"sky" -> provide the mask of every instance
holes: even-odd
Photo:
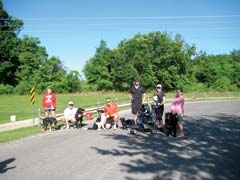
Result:
[[[24,23],[23,29],[19,35],[20,38],[26,35],[37,38],[41,41],[40,45],[45,47],[49,57],[54,56],[58,57],[63,63],[68,70],[74,70],[79,71],[82,75],[82,70],[87,60],[94,56],[97,47],[99,47],[101,39],[105,41],[110,49],[115,49],[122,40],[133,38],[136,33],[146,34],[157,31],[169,33],[174,39],[175,34],[180,34],[188,45],[196,44],[197,52],[204,51],[208,54],[229,54],[233,49],[240,50],[240,0],[2,0],[5,9],[11,17],[21,19]]]

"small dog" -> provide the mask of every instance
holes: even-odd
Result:
[[[43,121],[43,127],[44,131],[47,131],[49,125],[49,130],[52,131],[53,127],[55,131],[57,128],[57,122],[56,118],[52,117],[46,117],[42,119]]]
[[[176,114],[175,116],[172,112],[169,112],[165,113],[165,121],[167,132],[167,136],[172,135],[174,136],[172,137],[176,137],[177,129],[177,119]]]
[[[98,127],[97,129],[99,130],[102,129],[100,128],[105,129],[106,118],[105,114],[101,111],[100,119],[98,123],[97,121],[96,123]]]
[[[130,125],[131,127],[134,123],[134,120],[128,119],[127,120],[124,118],[120,118],[120,120],[122,124],[122,129],[124,130],[128,130],[126,129],[130,128]]]
[[[103,110],[99,109],[97,109],[97,112],[99,116],[95,121],[93,124],[93,125],[92,129],[96,130],[99,129],[97,130],[105,129],[106,117]]]
[[[76,123],[76,127],[80,128],[84,125],[82,123],[83,119],[83,116],[85,109],[84,109],[80,107],[79,107],[75,115]]]

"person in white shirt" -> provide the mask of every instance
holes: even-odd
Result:
[[[69,122],[76,123],[76,119],[75,117],[77,110],[76,106],[75,108],[74,105],[74,104],[71,100],[69,103],[68,101],[68,106],[64,111],[63,115],[61,119],[64,124],[65,124],[65,128],[68,129],[69,129]]]

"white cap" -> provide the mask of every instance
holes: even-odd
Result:
[[[161,84],[157,84],[156,88],[162,88]]]
[[[68,105],[73,105],[74,104],[71,100],[70,102],[69,100]]]

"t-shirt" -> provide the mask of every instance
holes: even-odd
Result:
[[[182,96],[176,97],[175,97],[173,101],[171,107],[171,111],[172,109],[173,113],[182,114],[184,114],[184,96],[180,95]]]
[[[104,112],[108,114],[110,117],[113,113],[114,114],[118,112],[118,108],[116,104],[112,103],[108,105],[105,105],[104,110]]]
[[[142,103],[142,96],[145,92],[145,90],[143,86],[139,86],[137,89],[135,86],[132,86],[129,91],[130,94],[132,94],[132,99],[133,97],[132,102],[135,103]]]
[[[67,120],[71,120],[75,118],[75,114],[76,114],[78,108],[74,107],[72,109],[68,107],[68,109],[67,107],[64,111],[64,116]]]
[[[156,100],[157,98],[157,102],[155,99],[154,97],[154,99],[156,103],[162,103],[163,101],[163,97],[165,97],[165,93],[162,91],[160,92],[155,94],[155,96],[157,96]]]
[[[42,100],[42,107],[45,108],[49,108],[53,109],[52,108],[56,109],[56,95],[54,93],[50,93],[50,94],[47,93],[43,95]]]

